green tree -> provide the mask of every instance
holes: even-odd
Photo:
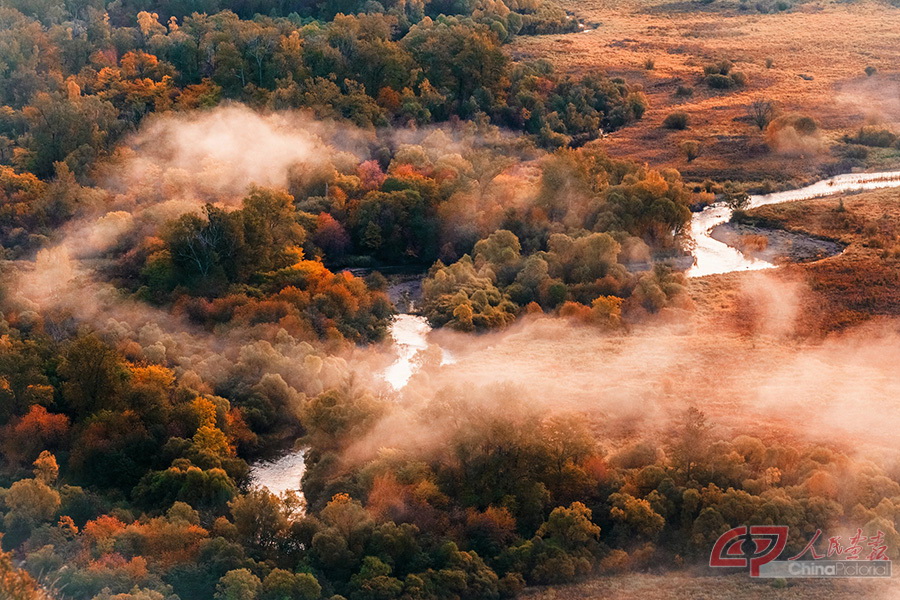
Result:
[[[695,476],[697,469],[705,463],[708,457],[710,427],[707,422],[705,414],[696,407],[691,406],[682,415],[677,426],[672,433],[668,449],[674,467],[689,481]]]
[[[216,587],[216,592],[215,596],[216,600],[258,600],[262,587],[262,583],[257,576],[247,569],[241,569],[231,570],[222,577]]]
[[[322,589],[315,577],[308,573],[292,573],[283,569],[276,569],[271,571],[262,582],[262,589],[261,600],[315,600],[320,597]]]
[[[246,494],[235,498],[228,504],[238,533],[243,543],[249,548],[263,554],[271,552],[278,546],[281,537],[287,529],[289,525],[287,510],[281,500],[266,489],[254,489]]]
[[[33,526],[39,523],[52,519],[61,503],[60,494],[51,488],[44,482],[38,479],[23,479],[13,483],[4,496],[4,501],[9,511],[6,516],[7,524],[19,519]]]
[[[22,110],[28,125],[28,132],[23,145],[29,150],[22,158],[25,167],[39,177],[50,177],[54,172],[54,162],[66,162],[74,174],[84,175],[89,165],[106,151],[108,146],[117,136],[121,128],[117,118],[118,112],[112,104],[93,96],[66,97],[60,94],[42,93],[37,94],[29,105]]]
[[[77,415],[84,416],[101,410],[119,407],[122,402],[122,396],[128,381],[128,373],[123,359],[118,352],[93,335],[84,335],[72,341],[64,353],[58,370],[64,381],[62,387],[65,400]]]
[[[538,530],[536,536],[542,539],[568,551],[573,551],[594,548],[600,535],[600,527],[591,521],[592,511],[580,502],[574,502],[568,507],[557,507],[551,513],[548,519]]]

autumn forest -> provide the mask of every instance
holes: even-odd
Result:
[[[592,581],[632,582],[670,572],[716,580],[706,562],[719,535],[746,523],[790,526],[787,554],[800,553],[817,530],[881,532],[890,558],[900,552],[900,453],[889,431],[866,436],[877,423],[900,423],[895,403],[900,223],[891,189],[785,212],[752,199],[843,172],[886,171],[900,163],[894,121],[831,120],[798,101],[759,96],[770,83],[749,57],[683,46],[626,68],[615,41],[591,68],[574,68],[554,50],[600,31],[617,3],[538,0],[6,0],[0,2],[0,599],[21,600],[495,600],[511,598],[630,597],[571,588]],[[706,206],[728,211],[725,242],[746,262],[770,261],[772,270],[720,269],[700,278],[694,216]],[[754,19],[814,18],[806,2],[741,4],[717,0],[675,6],[625,2],[642,20],[663,11]],[[737,102],[739,135],[706,134],[694,102]],[[699,57],[693,80],[648,81],[680,55]],[[285,457],[300,457],[286,487],[275,489],[259,471]],[[845,385],[823,416],[800,403]],[[630,147],[672,147],[663,159],[637,154]],[[744,152],[747,170],[713,161]],[[399,384],[383,374],[397,361],[408,372]],[[881,63],[857,78],[893,77]],[[804,593],[781,580],[763,591]],[[873,3],[891,18],[900,8]]]

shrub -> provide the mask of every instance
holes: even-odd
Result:
[[[643,65],[645,70],[653,70],[655,67],[655,61],[652,57],[648,57],[644,62]]]
[[[684,154],[688,162],[691,162],[697,158],[698,158],[701,153],[702,147],[699,141],[693,140],[688,140],[680,143],[680,149]]]
[[[816,133],[818,129],[818,124],[812,117],[804,116],[792,116],[788,118],[788,120],[794,128],[800,133],[804,135],[812,135]]]
[[[735,86],[742,87],[746,85],[748,80],[746,74],[742,72],[733,72],[730,76]]]
[[[678,97],[689,97],[693,95],[694,91],[693,87],[683,85],[679,85],[674,93]]]
[[[670,114],[663,120],[663,127],[668,129],[677,130],[683,130],[688,127],[689,119],[688,114],[682,111],[678,111]]]
[[[846,158],[854,160],[864,160],[868,158],[869,152],[868,148],[864,146],[855,144],[851,144],[842,149],[841,154]]]
[[[717,89],[731,89],[736,86],[734,80],[729,76],[718,74],[707,75],[704,81],[710,88]]]
[[[873,126],[865,126],[860,129],[855,136],[845,138],[846,142],[858,144],[865,146],[887,148],[894,144],[899,137],[890,130]]]
[[[722,194],[721,200],[730,208],[734,211],[741,211],[746,208],[750,200],[750,196],[742,186],[727,182]]]
[[[722,60],[715,63],[710,63],[704,67],[704,74],[708,76],[717,74],[720,75],[728,75],[733,67],[733,63],[728,60]]]
[[[816,121],[811,117],[793,114],[789,114],[774,119],[766,129],[765,134],[767,142],[772,149],[783,154],[798,156],[806,156],[823,151],[823,142]]]
[[[753,123],[762,131],[766,128],[776,115],[777,110],[773,101],[764,99],[760,99],[751,103],[748,109],[748,116]]]
[[[733,63],[728,60],[722,60],[715,63],[710,63],[704,67],[704,80],[709,87],[716,89],[730,89],[737,86],[744,86],[747,82],[747,76],[743,73],[737,72],[733,72]]]
[[[877,73],[877,68],[873,66],[870,65],[865,68],[865,71],[866,75],[870,77]]]

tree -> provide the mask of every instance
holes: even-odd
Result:
[[[646,499],[633,497],[629,494],[618,493],[610,495],[610,501],[613,505],[610,511],[610,515],[614,520],[622,522],[632,531],[647,538],[654,539],[665,526],[665,519],[653,510],[650,504]],[[628,536],[629,540],[634,536]]]
[[[672,433],[668,450],[674,467],[683,474],[686,480],[690,481],[695,474],[696,470],[707,458],[709,449],[708,440],[710,427],[706,420],[705,414],[692,405],[683,414],[678,425]]]
[[[44,406],[35,404],[31,406],[29,412],[20,418],[15,420],[2,430],[3,445],[5,458],[11,463],[31,461],[43,448],[60,448],[69,437],[70,425],[69,419],[66,415],[49,413]]]
[[[34,473],[36,479],[48,485],[53,485],[57,480],[59,472],[59,468],[55,456],[48,451],[44,450],[34,462]]]
[[[234,482],[222,468],[203,470],[182,459],[163,471],[150,471],[143,476],[133,492],[136,504],[149,508],[168,505],[178,500],[188,503],[192,506],[217,511],[222,511],[237,494],[237,489]]]
[[[679,146],[682,152],[689,163],[692,162],[700,156],[702,148],[701,142],[694,140],[687,140],[682,142]]]
[[[97,411],[117,407],[121,402],[128,376],[123,360],[119,353],[92,334],[76,338],[68,347],[59,366],[59,373],[64,379],[62,395],[77,415],[86,416]]]
[[[350,600],[391,600],[399,597],[403,589],[403,582],[396,578],[390,576],[392,568],[375,556],[366,556],[359,571],[351,579],[351,584],[354,589]]]
[[[351,245],[350,238],[343,226],[329,214],[324,212],[319,214],[316,221],[316,229],[313,235],[313,241],[325,254],[325,258],[331,262],[336,262],[342,260],[350,248]]]
[[[476,258],[481,258],[497,266],[503,266],[510,263],[516,263],[520,258],[521,245],[518,238],[511,232],[507,230],[497,230],[485,239],[478,242],[475,246],[474,251]]]
[[[237,254],[243,249],[243,240],[240,229],[240,224],[235,215],[226,213],[222,210],[208,204],[204,209],[205,215],[186,214],[167,224],[163,236],[174,268],[177,282],[190,287],[201,290],[223,284],[226,279],[236,279]]]
[[[43,481],[36,479],[24,479],[15,482],[6,493],[4,500],[9,510],[6,516],[7,524],[15,520],[20,519],[31,525],[50,520],[55,514],[61,503],[60,494],[48,486]]]
[[[215,596],[216,600],[257,600],[262,587],[262,583],[257,576],[250,572],[248,569],[243,568],[241,569],[231,570],[222,577],[216,587],[216,592]]]
[[[750,197],[748,193],[741,188],[736,188],[732,189],[727,189],[723,195],[723,200],[730,209],[734,211],[742,210],[747,207],[750,201]]]
[[[508,59],[501,48],[496,37],[483,27],[467,27],[455,19],[439,22],[425,22],[415,25],[403,39],[404,45],[423,68],[429,81],[442,92],[454,99],[458,108],[480,89],[492,93],[499,93]]]
[[[471,509],[467,512],[465,534],[471,548],[478,552],[479,556],[490,558],[496,556],[516,539],[516,520],[506,507],[489,506],[485,511],[481,512]]]
[[[759,99],[752,102],[748,108],[748,116],[753,123],[757,126],[760,131],[764,131],[769,124],[776,117],[777,111],[774,101],[766,99]]]
[[[308,573],[292,573],[283,569],[276,569],[271,571],[262,582],[262,591],[261,600],[315,600],[320,597],[322,589],[315,577]]]
[[[29,126],[26,144],[29,152],[23,156],[24,166],[40,177],[48,177],[54,173],[54,162],[66,162],[74,173],[80,175],[84,174],[89,164],[105,151],[110,140],[118,134],[117,112],[113,105],[95,96],[82,96],[71,98],[58,94],[41,93],[36,95],[31,104],[22,110]]]
[[[271,271],[288,266],[292,259],[289,250],[302,244],[305,238],[305,230],[298,224],[292,196],[284,191],[264,188],[256,188],[244,200],[240,214],[243,227],[243,240],[245,247],[238,255],[238,259],[242,264],[242,280],[257,273]]]
[[[232,500],[229,505],[239,536],[247,546],[261,553],[267,553],[278,546],[281,534],[288,528],[288,520],[285,507],[279,499],[266,489],[254,489],[244,495],[239,496]]]
[[[9,600],[51,600],[51,596],[47,593],[43,589],[26,571],[18,569],[13,565],[11,553],[4,552],[0,548],[0,597]]]
[[[548,519],[537,531],[537,537],[554,544],[568,551],[573,551],[592,548],[596,545],[600,532],[600,527],[591,521],[592,511],[580,502],[574,502],[568,507],[557,507],[551,513]]]

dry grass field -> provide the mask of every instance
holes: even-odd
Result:
[[[670,325],[639,328],[624,338],[600,338],[586,331],[571,332],[560,343],[579,351],[562,353],[549,342],[555,333],[534,326],[491,340],[484,349],[460,354],[453,376],[464,373],[480,381],[502,381],[497,364],[527,365],[534,381],[554,381],[545,394],[556,402],[563,396],[600,412],[613,429],[632,421],[645,428],[692,403],[702,408],[719,427],[781,441],[805,439],[895,460],[900,404],[883,390],[897,389],[896,342],[900,326],[900,190],[893,189],[761,207],[748,212],[758,223],[836,240],[847,245],[842,253],[827,259],[760,272],[719,275],[690,280],[693,316],[675,315]],[[641,84],[651,105],[644,119],[596,142],[612,154],[680,170],[688,180],[734,180],[793,185],[821,177],[835,157],[842,137],[869,123],[900,131],[900,9],[881,2],[808,2],[774,15],[740,10],[738,2],[666,2],[662,0],[569,0],[562,3],[587,24],[585,33],[519,38],[512,51],[519,57],[548,58],[561,70],[577,75],[597,70]],[[739,575],[700,577],[693,573],[604,576],[578,584],[529,590],[527,597],[536,600],[714,599],[731,598],[796,600],[809,598],[893,600],[900,597],[896,581],[797,581],[781,587]],[[782,114],[796,113],[816,118],[822,133],[822,149],[800,157],[775,153],[747,116],[748,105],[758,99],[774,100]],[[714,91],[702,82],[704,65],[727,58],[748,77],[746,88]],[[870,151],[867,166],[872,169],[898,168],[900,150]],[[664,117],[677,110],[689,114],[689,127],[682,132],[663,128]],[[684,140],[701,141],[702,155],[689,164],[678,148]],[[680,85],[693,88],[688,98],[675,94]]]
[[[622,335],[608,335],[586,327],[569,327],[555,319],[525,320],[506,331],[473,338],[442,330],[433,334],[439,345],[452,353],[456,361],[410,383],[411,394],[454,385],[526,385],[536,402],[569,403],[574,409],[595,412],[607,429],[603,434],[628,440],[634,433],[650,431],[691,405],[698,405],[719,427],[781,442],[793,438],[854,448],[897,458],[896,427],[900,427],[900,403],[893,392],[900,383],[897,344],[900,334],[900,257],[897,243],[900,226],[900,190],[893,189],[767,206],[749,212],[785,228],[843,241],[847,246],[842,254],[815,262],[782,266],[777,269],[710,276],[688,280],[694,310],[671,313]]]
[[[767,273],[767,277],[803,290],[798,297],[797,332],[805,336],[818,337],[872,320],[900,318],[900,189],[882,190],[759,207],[748,212],[750,219],[760,219],[762,223],[840,241],[848,246],[841,254],[811,263],[786,265]],[[751,275],[742,272],[691,280],[692,296],[702,312],[717,316],[713,319],[719,327],[747,326],[751,308],[746,302],[742,305],[740,291]]]
[[[710,4],[656,0],[563,0],[563,4],[587,25],[585,33],[519,38],[512,48],[517,57],[548,58],[561,70],[577,75],[599,70],[642,85],[651,105],[644,119],[599,141],[612,155],[632,157],[655,166],[676,167],[690,179],[773,181],[786,185],[818,177],[822,167],[835,160],[826,147],[865,124],[878,123],[890,127],[900,122],[900,8],[868,0],[850,3],[818,1],[800,4],[783,13],[761,14],[749,2],[749,10],[742,10],[737,2],[718,0]],[[769,152],[762,133],[746,119],[748,104],[761,98],[774,100],[783,114],[797,113],[814,117],[820,123],[826,148],[815,155],[790,157]],[[704,65],[725,59],[733,62],[735,70],[747,74],[747,86],[733,90],[713,90],[701,82]],[[661,127],[664,117],[677,110],[689,113],[689,129],[675,132]],[[690,138],[703,144],[701,157],[689,164],[679,150],[679,143]],[[869,165],[878,168],[898,163],[900,151],[874,152]],[[676,96],[678,86],[693,87],[693,95],[686,98]],[[867,77],[865,67],[875,67],[879,72]],[[646,69],[648,59],[654,68]]]

